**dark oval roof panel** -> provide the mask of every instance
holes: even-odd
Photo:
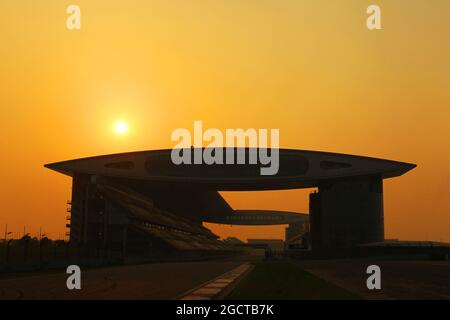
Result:
[[[265,154],[266,149],[250,148],[220,148],[225,158],[227,151],[234,155],[234,164],[174,164],[171,159],[172,149],[143,151],[97,156],[46,164],[45,167],[67,175],[82,174],[103,176],[137,180],[146,180],[150,183],[204,188],[214,190],[260,190],[305,188],[317,186],[320,182],[334,179],[363,176],[379,176],[384,179],[402,175],[417,166],[415,164],[362,156],[325,152],[288,149],[278,149],[279,155],[278,172],[273,175],[261,175],[261,168],[271,166],[258,163],[249,163],[249,156],[259,155],[259,151]],[[209,149],[191,149],[175,149],[176,152],[189,152],[193,161],[195,152],[213,151]],[[245,164],[237,164],[237,156],[240,152],[245,158]]]

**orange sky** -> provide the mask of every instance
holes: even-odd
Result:
[[[176,127],[192,128],[194,120],[202,120],[206,128],[280,128],[280,147],[307,149],[365,155],[416,163],[419,167],[402,177],[385,181],[385,229],[387,238],[450,241],[450,149],[450,2],[446,0],[401,1],[326,0],[176,0],[128,1],[84,0],[72,1],[22,0],[0,2],[0,117],[1,121],[0,144],[0,233],[6,224],[18,235],[26,224],[28,231],[36,234],[40,227],[53,238],[65,233],[66,200],[70,198],[70,178],[42,168],[44,163],[100,154],[171,147],[170,134]],[[308,211],[308,189],[280,192],[226,193],[225,197],[236,208]],[[284,227],[212,227],[221,236],[282,238]],[[378,3],[382,10],[382,30],[370,31],[365,27],[367,5]],[[66,30],[66,7],[73,3],[80,5],[82,12],[82,30]],[[117,120],[127,121],[129,128],[127,134],[117,136],[112,129]]]

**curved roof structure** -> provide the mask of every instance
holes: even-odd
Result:
[[[352,177],[379,176],[384,179],[402,175],[417,166],[415,164],[362,156],[325,152],[287,149],[279,149],[279,169],[276,175],[260,175],[260,168],[265,166],[258,164],[248,164],[249,152],[264,152],[268,149],[236,148],[220,148],[223,154],[228,152],[233,153],[234,164],[174,164],[171,159],[172,149],[134,152],[98,156],[46,164],[45,167],[68,175],[80,174],[95,175],[130,180],[140,180],[146,184],[174,187],[172,186],[226,191],[237,190],[266,190],[304,188],[313,187],[324,181]],[[212,149],[174,149],[178,152],[211,152]],[[236,156],[240,151],[245,154],[246,164],[236,164]]]

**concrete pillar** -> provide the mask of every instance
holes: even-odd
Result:
[[[81,175],[74,175],[72,182],[71,214],[70,229],[70,242],[76,244],[80,246],[86,245],[87,241],[87,226],[88,208],[89,180],[87,176]]]
[[[379,177],[367,177],[365,178],[357,178],[342,180],[336,180],[321,184],[318,193],[311,193],[310,198],[311,230],[312,236],[312,249],[344,247],[353,247],[360,244],[383,241],[384,237],[383,189],[382,184],[382,179]]]

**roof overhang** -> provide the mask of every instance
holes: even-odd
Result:
[[[172,152],[211,152],[211,149],[190,149],[167,149],[114,154],[91,157],[46,164],[45,167],[70,176],[78,174],[118,178],[126,180],[141,180],[149,185],[166,187],[196,188],[225,191],[230,190],[265,190],[307,188],[318,186],[320,183],[336,179],[377,176],[383,179],[399,176],[415,168],[415,164],[383,159],[361,156],[326,152],[286,149],[277,149],[278,155],[278,160],[274,157],[270,160],[278,162],[278,172],[273,175],[261,175],[260,169],[265,166],[258,164],[248,164],[249,155],[252,151],[258,155],[268,149],[248,148],[222,148],[222,153],[233,152],[235,164],[174,164],[171,159]],[[236,164],[236,156],[239,152],[243,153],[247,162],[243,164]]]

